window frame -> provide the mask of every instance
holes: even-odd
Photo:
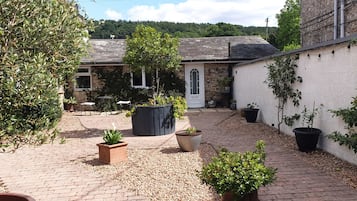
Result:
[[[92,89],[92,84],[93,84],[92,80],[91,67],[78,67],[76,75],[75,73],[75,79],[74,90],[77,91],[87,91],[85,90],[91,91]],[[90,81],[89,86],[90,84],[89,88],[79,88],[77,84],[77,78],[81,77],[82,76],[89,76],[89,83]],[[81,69],[87,69],[88,72],[78,72]]]
[[[151,86],[147,86],[146,83],[146,74],[144,66],[141,70],[141,83],[143,84],[139,85],[134,85],[134,73],[132,72],[130,72],[131,76],[131,87],[136,88],[144,89],[148,89],[152,87]]]

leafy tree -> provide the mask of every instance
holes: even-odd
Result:
[[[294,106],[299,106],[299,101],[301,98],[301,93],[298,89],[294,89],[294,83],[298,81],[298,82],[302,82],[302,78],[296,75],[295,69],[298,67],[294,58],[288,57],[276,57],[274,63],[265,66],[268,70],[268,75],[267,80],[264,82],[267,83],[269,88],[271,88],[273,93],[278,100],[278,105],[277,107],[278,111],[277,115],[278,123],[278,130],[280,134],[280,128],[285,119],[290,119],[291,122],[291,117],[287,117],[284,113],[286,105],[289,99],[293,102]],[[295,114],[292,118],[298,118]]]
[[[281,9],[280,14],[277,14],[276,17],[278,21],[277,40],[279,49],[283,50],[285,46],[290,46],[286,48],[286,50],[290,50],[292,46],[296,48],[300,47],[300,5],[299,0],[286,0],[285,4],[283,9]]]
[[[206,36],[210,37],[213,36],[235,36],[242,35],[242,34],[237,26],[235,26],[225,23],[218,23],[215,25],[213,25],[208,28],[207,31],[208,32]]]
[[[62,114],[58,96],[58,88],[67,78],[72,76],[76,70],[81,58],[85,52],[87,44],[85,40],[88,36],[87,23],[84,18],[80,16],[75,2],[66,0],[35,0],[31,1],[25,0],[0,0],[0,106],[0,147],[6,147],[12,144],[16,147],[23,142],[28,143],[40,143],[55,133],[46,133],[40,131],[52,129]]]
[[[159,71],[172,71],[176,70],[180,67],[181,57],[178,51],[178,39],[172,37],[168,34],[163,34],[155,29],[148,26],[140,25],[136,27],[136,31],[130,36],[127,37],[127,47],[126,52],[124,58],[124,62],[130,65],[131,69],[136,72],[141,71],[143,67],[146,72],[153,74],[153,97],[159,94],[159,90],[163,88],[160,86]]]

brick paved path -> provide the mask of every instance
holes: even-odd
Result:
[[[32,196],[38,201],[57,200],[61,201],[74,200],[97,200],[140,201],[148,199],[117,185],[111,178],[106,178],[94,171],[78,164],[80,159],[98,154],[95,144],[101,141],[102,129],[112,128],[112,121],[118,129],[125,130],[124,133],[130,133],[130,119],[117,115],[97,116],[81,116],[64,119],[61,123],[67,125],[63,131],[66,135],[71,135],[71,140],[64,144],[49,144],[38,147],[30,147],[22,148],[14,153],[0,153],[0,183],[4,182],[8,191],[24,193]],[[272,130],[262,124],[248,124],[243,120],[234,115],[229,111],[206,110],[206,112],[190,111],[188,121],[179,121],[175,129],[179,129],[190,124],[203,129],[205,133],[203,140],[212,144],[216,147],[223,146],[233,151],[244,151],[253,149],[256,139],[264,139],[267,143],[267,164],[278,168],[278,180],[268,187],[264,187],[259,190],[260,201],[340,201],[357,201],[357,191],[332,177],[325,174],[301,160],[296,155],[294,150],[290,150],[277,144],[263,135]],[[165,136],[142,138],[138,142],[137,138],[130,139],[135,146],[157,147],[164,143],[168,144],[177,142],[170,140],[170,135]],[[225,124],[224,120],[229,120],[230,124]]]

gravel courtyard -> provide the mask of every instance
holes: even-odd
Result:
[[[277,134],[274,129],[259,123],[249,124],[234,111],[222,109],[190,110],[183,120],[179,120],[176,125],[176,131],[192,125],[204,131],[202,144],[199,151],[189,153],[181,152],[178,147],[174,134],[152,137],[135,136],[131,134],[131,123],[130,118],[126,118],[124,113],[113,115],[101,115],[95,114],[84,116],[79,113],[65,113],[58,127],[61,131],[61,135],[67,139],[65,143],[56,142],[36,147],[24,147],[13,153],[0,153],[1,168],[0,173],[0,191],[18,192],[30,195],[37,200],[141,200],[153,200],[212,201],[220,199],[218,195],[207,186],[201,184],[195,172],[214,155],[219,148],[224,147],[232,151],[245,151],[254,149],[255,142],[261,138],[266,142],[267,159],[266,164],[278,168],[277,180],[270,186],[264,187],[259,190],[259,197],[261,201],[275,200],[287,201],[298,200],[346,200],[355,201],[357,197],[357,168],[321,151],[317,151],[308,154],[298,152],[293,137]],[[129,161],[114,165],[104,165],[99,163],[96,143],[102,142],[102,136],[103,130],[112,128],[113,124],[124,133],[124,140],[129,143]]]

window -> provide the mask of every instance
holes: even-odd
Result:
[[[91,90],[92,86],[91,72],[91,68],[89,67],[79,67],[77,72],[75,76],[76,81],[75,86],[75,90]]]
[[[192,69],[190,73],[190,93],[193,94],[200,94],[199,89],[199,71],[196,69]]]
[[[132,87],[137,88],[147,88],[151,86],[152,80],[152,76],[148,73],[146,73],[144,67],[141,72],[133,72],[131,73],[132,77]]]

